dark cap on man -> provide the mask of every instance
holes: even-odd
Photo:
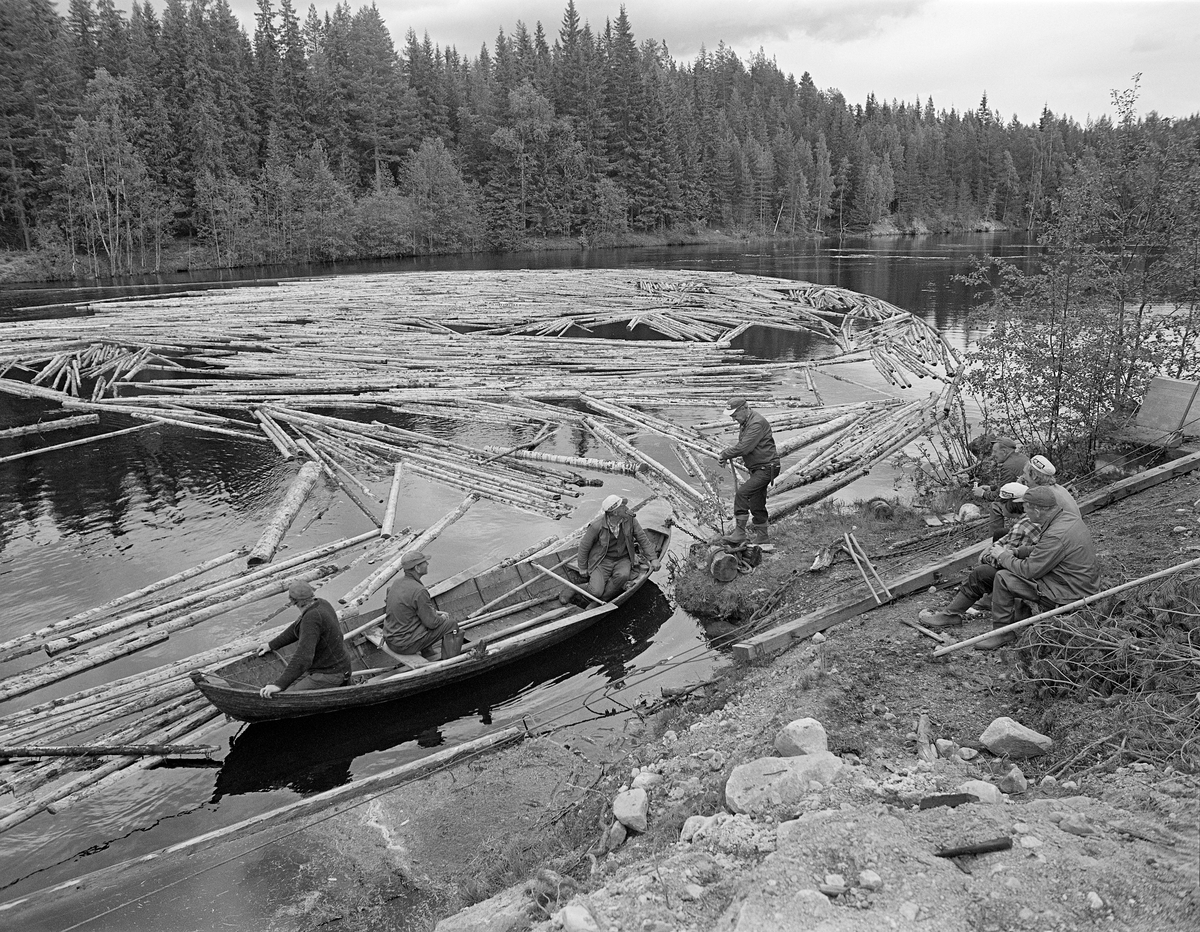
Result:
[[[742,396],[733,396],[727,401],[726,409],[731,412],[736,410],[747,404],[747,399]]]
[[[1016,450],[1019,445],[1015,439],[1006,436],[1002,436],[995,439],[994,443],[1001,448]]]
[[[1057,506],[1057,500],[1053,491],[1049,488],[1044,486],[1040,486],[1031,489],[1024,494],[1024,502],[1026,506],[1032,505],[1039,508],[1049,508]]]
[[[307,601],[315,597],[315,592],[309,583],[303,580],[294,580],[288,584],[288,593],[289,599],[299,602]]]
[[[401,561],[401,567],[406,570],[428,562],[428,558],[421,551],[409,551],[402,556]]]

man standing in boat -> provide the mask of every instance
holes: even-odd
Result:
[[[576,562],[581,573],[588,577],[588,590],[603,601],[610,601],[623,591],[632,574],[633,567],[638,561],[634,543],[654,572],[661,566],[648,536],[626,504],[626,500],[618,495],[609,495],[602,504],[602,513],[586,529],[578,547]],[[560,601],[570,601],[571,590],[565,590],[560,596]]]
[[[767,489],[780,472],[780,459],[775,445],[771,426],[764,416],[751,409],[744,397],[736,396],[729,400],[726,414],[739,424],[739,438],[736,444],[721,451],[717,461],[722,464],[740,457],[751,475],[735,489],[734,504],[735,528],[725,539],[731,543],[741,543],[747,539],[747,524],[751,517],[750,542],[756,544],[768,543],[768,514],[766,505]]]
[[[296,642],[296,649],[283,673],[274,683],[262,687],[258,694],[268,700],[276,693],[286,689],[298,691],[338,687],[348,685],[351,679],[351,665],[335,610],[326,600],[317,598],[311,586],[306,581],[294,580],[288,587],[289,601],[300,610],[300,616],[282,632],[257,651],[261,656]]]
[[[443,636],[457,630],[448,613],[436,610],[428,589],[421,583],[421,577],[428,571],[428,558],[419,551],[410,551],[401,558],[402,576],[388,588],[386,599],[386,613],[383,625],[383,634],[388,647],[395,653],[410,655],[432,652],[436,644],[439,650]]]

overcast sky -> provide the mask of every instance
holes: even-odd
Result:
[[[1111,111],[1110,90],[1130,87],[1133,74],[1142,73],[1140,111],[1158,110],[1162,115],[1187,116],[1200,110],[1200,0],[816,0],[628,0],[625,4],[636,40],[663,39],[676,61],[691,62],[702,45],[712,51],[722,40],[745,61],[760,48],[787,74],[809,72],[818,88],[839,88],[851,103],[861,103],[871,91],[883,100],[933,97],[936,108],[974,109],[985,91],[992,109],[1027,122],[1035,121],[1044,105],[1082,121]],[[567,0],[375,0],[399,49],[409,28],[474,58],[485,41],[490,50],[501,27],[509,35],[519,19],[531,30],[539,20],[553,44]],[[619,14],[620,0],[575,0],[580,16],[598,33]],[[231,0],[251,32],[253,0]],[[315,0],[320,13],[332,8],[334,0]],[[294,0],[303,19],[309,0]],[[367,0],[348,0],[355,10]]]

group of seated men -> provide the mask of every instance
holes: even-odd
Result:
[[[1018,632],[1001,630],[1018,621],[1090,596],[1100,591],[1100,572],[1095,545],[1072,493],[1057,481],[1055,466],[1044,456],[1025,457],[1014,440],[1002,437],[992,444],[992,460],[1000,485],[991,510],[992,543],[943,609],[921,611],[919,621],[930,629],[964,624],[967,610],[978,604],[990,610],[994,635],[974,645],[978,650],[994,650],[1016,641]]]

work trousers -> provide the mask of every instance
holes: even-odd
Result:
[[[591,571],[588,584],[588,589],[591,593],[604,601],[609,601],[622,592],[632,573],[632,564],[628,557],[606,557]]]
[[[310,673],[304,675],[292,683],[286,690],[293,692],[339,687],[349,685],[350,679],[349,674],[335,673]]]
[[[734,516],[750,514],[754,523],[762,525],[768,523],[768,513],[766,505],[767,490],[780,471],[780,464],[776,462],[752,468],[748,478],[738,486],[734,498]]]
[[[1038,593],[1035,583],[1010,571],[988,564],[978,564],[971,571],[966,580],[959,588],[958,594],[950,605],[957,611],[961,611],[973,604],[980,598],[990,593],[992,598],[992,618],[993,628],[1000,628],[1019,620],[1017,610],[1017,600],[1028,602],[1039,612],[1055,607],[1057,603],[1046,599]]]
[[[387,643],[392,650],[400,654],[410,654],[423,653],[436,645],[440,646],[442,636],[456,627],[456,623],[447,617],[434,629],[423,628],[424,633],[420,634],[415,638],[403,642],[399,642],[389,639]]]

